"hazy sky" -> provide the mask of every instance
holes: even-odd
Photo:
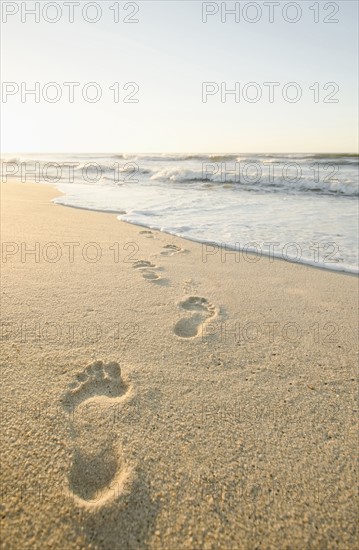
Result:
[[[25,23],[21,22],[21,5],[31,8],[36,2],[1,2],[3,10],[19,7],[19,12],[2,22],[2,80],[33,88],[38,81],[42,92],[47,83],[56,81],[63,97],[55,104],[41,98],[38,104],[31,95],[22,104],[20,92],[2,101],[2,152],[356,152],[357,145],[358,17],[358,2],[340,1],[337,15],[334,2],[300,1],[302,16],[297,23],[284,21],[282,7],[287,18],[294,19],[297,9],[286,2],[275,8],[273,24],[269,22],[269,8],[257,1],[263,12],[258,23],[249,23],[256,17],[256,7],[240,1],[240,23],[232,16],[221,22],[221,2],[205,6],[199,1],[138,1],[139,12],[131,17],[139,23],[123,23],[125,16],[129,18],[136,7],[112,0],[98,2],[102,9],[101,19],[95,23],[86,22],[81,13],[87,1],[74,8],[75,22],[69,24],[69,8],[58,0],[60,21],[48,23],[41,14],[39,24],[29,15]],[[294,81],[302,88],[302,98],[296,103],[285,102],[282,96],[283,86]],[[103,96],[98,103],[85,102],[82,96],[83,85],[95,81]],[[263,96],[257,103],[251,103],[243,97],[244,85],[256,81]],[[234,89],[236,81],[241,84],[240,102],[236,103],[234,95],[226,95],[221,103],[221,81],[224,89]],[[124,103],[123,99],[135,88],[122,89],[127,82],[136,82],[140,90],[134,95],[139,103]],[[202,101],[202,82],[216,83],[211,89],[218,92]],[[332,96],[339,103],[324,103],[323,99],[335,91],[335,87],[322,88],[327,82],[335,82],[340,90]],[[79,82],[73,104],[68,101],[69,89],[63,82]],[[263,82],[277,82],[273,104],[269,102],[269,89]],[[202,23],[202,9],[219,11]],[[114,22],[115,12],[109,7],[119,3],[119,23]],[[109,89],[118,81],[119,103],[114,102],[115,91]],[[56,14],[55,7],[49,7],[45,17],[52,20]],[[96,17],[95,7],[86,7],[88,19]],[[319,103],[314,102],[314,82],[319,90]],[[257,91],[253,87],[246,89],[251,99]],[[292,87],[287,89],[288,97],[294,97],[296,90]],[[325,19],[339,19],[339,23],[323,23]],[[51,99],[56,88],[46,88]],[[233,9],[235,2],[227,2],[227,7]],[[318,14],[309,7],[318,5]],[[87,91],[92,98],[94,87]],[[41,9],[49,2],[41,1]],[[313,21],[319,15],[320,22]]]

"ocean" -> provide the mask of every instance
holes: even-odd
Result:
[[[15,155],[3,155],[1,165],[2,181],[14,180],[55,185],[63,194],[54,200],[56,204],[86,209],[116,213],[121,220],[207,244],[206,251],[240,251],[235,260],[254,261],[278,257],[288,261],[313,265],[328,269],[354,273],[359,273],[358,256],[358,156],[345,154],[263,154],[79,154],[46,154]]]

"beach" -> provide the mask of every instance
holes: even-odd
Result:
[[[115,214],[82,210],[51,203],[62,194],[52,186],[11,182],[1,185],[2,205],[2,458],[2,548],[51,548],[121,550],[130,549],[282,549],[355,548],[358,544],[357,523],[356,459],[358,280],[356,276],[194,242],[118,220]]]

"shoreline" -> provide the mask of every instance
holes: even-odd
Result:
[[[291,264],[308,267],[325,271],[336,273],[338,273],[349,276],[359,277],[359,272],[342,269],[329,268],[322,265],[317,265],[308,261],[300,261],[296,262],[279,256],[271,256],[262,252],[259,256],[259,261],[262,258],[266,258],[270,259],[270,262],[277,261],[282,261]],[[179,235],[158,229],[145,225],[141,225],[137,223],[124,220],[117,217],[118,221],[134,225],[139,228],[144,228],[156,232],[169,235],[183,240],[188,241],[202,245],[206,245],[219,247],[222,246],[218,243],[211,241],[206,242]],[[77,206],[54,203],[55,205],[67,208],[71,208],[93,212],[98,212],[108,214],[121,215],[121,212],[114,211],[106,211],[98,209],[93,209]],[[235,251],[236,249],[239,254],[244,252],[248,255],[254,257],[255,253],[252,251],[241,248],[237,249],[228,245],[225,243],[228,250]],[[127,212],[122,212],[124,214]]]
[[[198,244],[202,246],[204,245],[220,247],[222,246],[218,243],[211,241],[206,242],[179,235],[151,227],[152,226],[143,225],[118,218],[121,214],[126,214],[126,211],[120,211],[102,210],[94,208],[88,208],[80,206],[67,205],[55,202],[58,197],[54,197],[50,201],[57,206],[61,206],[66,208],[70,208],[92,212],[116,215],[118,220],[123,223],[126,223],[137,226],[136,227],[148,229],[152,231],[164,234]],[[277,260],[296,265],[309,267],[321,270],[350,276],[359,277],[359,271],[338,268],[325,266],[316,262],[312,263],[308,260],[298,261],[298,262],[284,258],[279,255],[271,255],[261,251],[258,262],[263,258],[268,258],[271,263]],[[235,251],[236,249],[243,257],[243,252],[250,257],[255,257],[255,252],[248,250],[243,247],[236,248],[233,246],[225,244],[227,249]],[[47,183],[44,185],[49,186],[62,196],[66,194],[56,187],[56,184]],[[7,185],[18,184],[25,185],[16,181],[10,181],[5,184]],[[43,185],[43,183],[26,182],[26,185]]]

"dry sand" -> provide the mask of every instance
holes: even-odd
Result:
[[[8,549],[192,549],[345,549],[357,547],[356,435],[357,343],[358,278],[262,257],[257,263],[214,254],[203,261],[201,245],[118,221],[115,215],[65,208],[49,202],[60,193],[49,186],[6,184],[2,186],[2,439],[2,547]],[[37,252],[25,255],[25,246]]]

